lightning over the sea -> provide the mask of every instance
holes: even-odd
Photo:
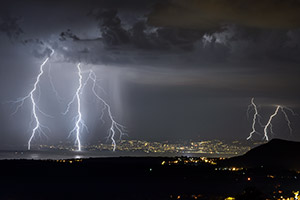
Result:
[[[82,118],[81,107],[82,109],[81,102],[81,98],[80,96],[83,92],[83,90],[86,86],[89,80],[91,80],[93,84],[92,85],[92,91],[96,98],[102,103],[104,107],[102,109],[101,117],[102,122],[104,122],[103,118],[104,114],[104,111],[107,110],[107,113],[110,120],[110,125],[108,137],[112,142],[113,150],[114,152],[116,149],[116,134],[119,134],[120,138],[124,135],[123,131],[125,127],[117,122],[113,117],[110,105],[102,98],[97,94],[96,88],[102,88],[97,85],[97,80],[96,75],[94,71],[90,70],[88,76],[84,82],[82,81],[83,79],[82,73],[83,73],[80,67],[80,64],[78,64],[77,67],[78,70],[79,84],[75,94],[70,102],[68,103],[66,111],[62,114],[66,115],[69,111],[72,104],[77,100],[77,114],[75,117],[75,124],[74,128],[70,131],[70,136],[72,133],[76,133],[76,143],[78,147],[78,151],[81,151],[81,144],[80,137],[81,133],[84,128],[87,130],[87,126],[85,124],[83,119]]]
[[[104,106],[104,110],[106,107],[108,114],[108,116],[111,122],[111,125],[110,125],[108,138],[111,139],[113,147],[113,151],[117,150],[116,149],[116,145],[115,136],[117,132],[118,132],[120,136],[120,140],[123,135],[124,135],[123,131],[125,127],[117,122],[113,117],[112,114],[110,105],[102,98],[97,94],[96,89],[96,80],[97,82],[96,74],[91,70],[90,70],[88,79],[91,79],[93,82],[92,91],[96,98],[102,102]],[[102,120],[103,114],[103,113],[102,113],[101,118]],[[102,112],[104,111],[103,109]]]
[[[25,100],[30,99],[30,100],[32,104],[32,114],[35,125],[33,129],[30,137],[28,141],[28,150],[32,149],[31,148],[31,143],[36,134],[37,133],[41,133],[45,134],[43,130],[43,128],[49,129],[46,126],[42,125],[40,121],[38,116],[38,112],[44,115],[48,116],[48,115],[41,111],[38,106],[37,104],[38,100],[37,102],[35,95],[37,91],[39,96],[40,95],[39,88],[39,84],[41,76],[44,74],[44,67],[50,58],[54,53],[54,50],[51,49],[51,53],[44,61],[40,66],[39,74],[37,75],[36,80],[31,91],[25,96],[21,98],[14,102],[19,104],[16,109],[16,110],[13,114],[17,112],[20,107],[22,107],[25,101]]]
[[[68,104],[66,111],[63,113],[64,115],[68,113],[70,108],[71,104],[75,102],[75,98],[77,102],[77,113],[75,117],[74,116],[75,121],[75,125],[73,129],[70,131],[70,135],[72,135],[72,133],[75,133],[75,137],[76,137],[75,143],[77,146],[77,150],[80,151],[81,151],[82,147],[81,146],[80,134],[84,128],[88,129],[87,128],[82,118],[81,107],[81,98],[80,96],[82,92],[82,85],[83,87],[82,81],[83,77],[82,76],[82,72],[80,67],[80,63],[77,64],[78,75],[79,79],[78,80],[79,82],[78,87],[75,94],[72,99]]]

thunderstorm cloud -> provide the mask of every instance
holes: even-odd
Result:
[[[300,14],[299,9],[300,5],[300,1],[296,0],[242,0],[244,1],[236,0],[226,0],[222,1],[214,0],[190,0],[186,1],[176,0],[172,0],[158,4],[150,15],[148,21],[152,24],[158,26],[166,26],[186,28],[206,30],[214,30],[218,29],[223,25],[230,24],[234,24],[249,27],[275,29],[282,29],[299,28],[300,24]]]
[[[75,64],[79,62],[84,66],[93,68],[103,80],[108,96],[115,101],[113,107],[116,114],[129,129],[131,138],[148,139],[154,140],[194,138],[244,138],[248,135],[249,124],[245,116],[245,111],[250,99],[254,97],[264,105],[283,104],[299,110],[300,104],[299,88],[300,82],[300,1],[296,0],[185,0],[131,0],[127,1],[121,0],[86,0],[40,1],[34,0],[20,1],[12,0],[3,2],[0,11],[0,58],[1,62],[0,85],[2,102],[17,98],[28,90],[37,72],[36,68],[45,57],[54,49],[56,53],[49,63],[53,65],[54,83],[60,93],[71,96],[76,84]],[[21,127],[27,125],[20,119],[21,126],[5,126],[2,142],[11,139],[15,132],[23,134]],[[4,124],[11,124],[8,118],[10,111],[6,106],[2,106],[0,118]],[[45,104],[46,110],[55,111],[62,107],[54,103]],[[47,102],[52,102],[53,95],[50,88],[42,92],[47,95]],[[63,130],[63,124],[58,123],[57,138]],[[88,113],[97,120],[97,114],[94,109]],[[91,141],[95,141],[94,135],[90,134]],[[97,127],[94,132],[100,132],[101,128]],[[300,125],[294,122],[296,130]],[[23,144],[26,138],[21,141],[15,141]],[[286,127],[281,127],[283,134]]]

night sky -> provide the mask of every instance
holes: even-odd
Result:
[[[110,103],[114,117],[128,129],[127,139],[135,139],[155,141],[176,140],[198,140],[207,139],[246,140],[251,130],[251,111],[248,119],[246,112],[252,96],[259,107],[262,124],[266,124],[268,117],[275,111],[275,105],[287,106],[300,114],[300,1],[296,0],[186,0],[155,1],[151,0],[114,0],[106,1],[80,0],[45,1],[41,0],[21,1],[1,1],[0,12],[0,120],[1,125],[0,138],[0,149],[16,146],[26,146],[32,126],[29,126],[31,113],[31,105],[29,101],[25,102],[23,108],[13,115],[16,105],[10,102],[28,94],[32,87],[39,70],[39,66],[50,53],[49,47],[54,49],[55,53],[46,66],[40,85],[39,108],[53,117],[41,116],[41,121],[51,129],[46,136],[35,137],[34,144],[56,144],[60,141],[73,143],[73,138],[67,138],[74,123],[72,117],[73,109],[67,117],[61,114],[74,94],[78,83],[76,64],[81,61],[84,70],[94,69],[105,92],[101,92],[102,97]],[[90,130],[82,133],[83,144],[105,141],[108,126],[99,120],[101,105],[91,94],[90,87],[87,87],[82,95],[84,119]],[[300,140],[300,116],[289,115],[294,132],[291,136],[283,115],[279,113],[273,121],[274,137],[292,140]],[[56,97],[51,85],[50,78],[61,99]],[[261,140],[263,135],[255,135],[254,140]],[[257,126],[258,130],[262,133],[262,128]]]

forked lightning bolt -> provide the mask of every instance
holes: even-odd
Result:
[[[256,104],[255,105],[254,98],[252,98],[251,101],[251,105],[249,105],[247,113],[248,114],[250,106],[251,108],[252,106],[254,110],[254,114],[252,124],[252,130],[247,138],[247,140],[251,139],[254,133],[259,133],[256,130],[256,121],[259,120],[259,118],[258,120],[259,115]]]
[[[267,141],[269,140],[268,133],[268,127],[270,131],[273,135],[274,134],[272,126],[273,126],[272,124],[272,120],[277,114],[280,108],[280,106],[277,106],[275,111],[270,117],[267,123],[264,127],[264,139],[268,140]]]
[[[116,132],[118,132],[120,136],[120,140],[122,136],[126,134],[123,132],[125,128],[124,126],[120,124],[113,118],[110,105],[102,98],[97,94],[96,89],[97,84],[96,83],[97,80],[96,75],[92,70],[90,70],[88,79],[91,79],[93,82],[92,90],[94,95],[96,96],[96,98],[102,102],[104,106],[105,109],[106,107],[108,114],[109,119],[110,117],[111,124],[109,129],[109,133],[108,138],[110,138],[112,142],[113,147],[113,151],[117,150],[116,149],[116,143],[115,138]],[[104,110],[102,110],[102,113],[101,118],[102,120]]]
[[[296,115],[293,110],[287,107],[282,106],[278,105],[277,107],[276,105],[276,109],[274,113],[274,114],[271,115],[267,123],[264,127],[264,137],[267,141],[269,140],[268,133],[268,128],[272,134],[274,134],[272,126],[272,119],[278,114],[279,110],[283,113],[284,116],[287,123],[287,125],[289,129],[290,134],[292,134],[293,131],[291,126],[291,122],[285,110],[285,109],[289,111],[294,115]]]
[[[80,66],[80,64],[77,65],[78,71],[79,81],[79,85],[76,92],[71,101],[68,103],[66,111],[63,113],[64,115],[68,113],[72,104],[74,103],[77,98],[77,116],[75,117],[76,121],[74,129],[70,132],[70,134],[74,132],[76,133],[76,141],[78,148],[79,152],[81,149],[80,134],[83,128],[87,128],[82,118],[81,109],[81,103],[80,96],[83,92],[83,90],[86,86],[90,79],[93,83],[92,87],[92,91],[95,96],[98,100],[100,100],[104,107],[103,106],[101,117],[101,119],[104,123],[104,120],[102,119],[104,115],[104,111],[107,110],[108,116],[111,122],[109,130],[109,133],[108,138],[111,139],[113,147],[113,151],[117,150],[116,149],[116,142],[115,137],[117,132],[120,136],[120,138],[124,135],[123,131],[125,128],[124,126],[120,124],[113,118],[110,105],[102,98],[98,95],[96,91],[96,87],[102,88],[97,85],[97,81],[96,74],[91,70],[90,70],[87,78],[84,82],[83,84],[82,79],[82,72]]]
[[[72,104],[76,101],[77,105],[76,116],[74,117],[75,121],[74,128],[70,132],[69,137],[74,133],[76,137],[75,144],[77,145],[78,151],[82,151],[81,138],[81,133],[84,129],[88,130],[82,118],[82,114],[81,110],[82,108],[81,99],[81,95],[83,92],[83,90],[89,80],[93,81],[92,91],[96,98],[102,102],[103,106],[102,110],[101,119],[104,123],[103,116],[106,109],[111,122],[109,130],[108,138],[112,139],[113,151],[117,150],[116,149],[116,142],[115,137],[117,133],[120,135],[120,139],[124,134],[124,126],[120,124],[113,118],[110,105],[102,98],[98,95],[96,91],[96,87],[102,88],[96,84],[97,80],[95,73],[91,69],[87,78],[83,84],[82,69],[81,71],[80,63],[77,64],[78,75],[79,79],[78,80],[79,83],[75,94],[72,99],[67,105],[67,110],[62,114],[66,115],[69,111]],[[45,134],[43,128],[47,129],[50,131],[47,127],[41,124],[38,116],[38,112],[46,116],[51,117],[40,110],[36,103],[39,101],[40,93],[40,88],[39,84],[41,76],[44,74],[44,67],[50,58],[54,53],[53,49],[51,53],[44,61],[40,66],[40,70],[32,89],[27,95],[13,102],[14,103],[18,104],[14,114],[24,105],[25,100],[30,99],[32,104],[32,120],[30,124],[35,122],[35,125],[33,129],[30,137],[28,141],[28,150],[32,149],[31,148],[31,143],[37,132]],[[56,95],[58,100],[61,99],[55,89],[49,69],[49,78],[52,88]]]
[[[82,76],[82,72],[80,66],[80,62],[77,66],[79,81],[78,87],[75,94],[72,99],[68,104],[66,111],[63,113],[64,115],[68,113],[70,108],[71,104],[75,102],[76,99],[77,103],[77,114],[74,119],[75,119],[75,124],[74,128],[70,131],[70,137],[74,132],[76,137],[75,144],[77,144],[78,151],[81,151],[82,148],[81,145],[80,135],[82,131],[85,128],[87,131],[87,128],[82,118],[81,107],[81,100],[80,96],[82,92],[82,85],[83,87],[82,81],[83,77]]]
[[[33,119],[35,122],[35,126],[32,130],[31,136],[30,137],[28,141],[28,150],[32,149],[31,148],[31,143],[37,132],[45,134],[43,130],[43,128],[47,128],[48,129],[47,127],[41,124],[38,116],[37,111],[47,116],[44,112],[41,111],[37,105],[37,102],[35,98],[35,93],[36,93],[39,86],[40,79],[44,72],[44,67],[45,65],[53,54],[54,54],[54,50],[51,49],[52,53],[51,51],[50,57],[49,55],[40,66],[40,70],[33,87],[33,89],[29,92],[30,93],[22,98],[21,98],[14,102],[19,104],[13,114],[17,112],[20,107],[24,104],[25,100],[30,99],[32,104],[32,111]],[[38,95],[40,94],[39,92]]]
[[[274,134],[273,130],[273,126],[272,121],[274,117],[276,117],[280,110],[282,113],[287,123],[287,125],[289,129],[290,134],[292,134],[292,129],[291,122],[286,111],[286,110],[290,112],[295,116],[296,115],[293,110],[287,107],[279,105],[277,105],[274,113],[270,115],[270,116],[266,124],[264,125],[263,126],[260,120],[261,116],[259,115],[257,107],[255,103],[254,102],[254,98],[251,99],[251,103],[248,107],[247,114],[248,117],[249,115],[250,109],[253,108],[254,112],[254,114],[252,122],[252,130],[247,138],[247,140],[251,139],[254,133],[259,133],[256,129],[256,122],[258,122],[261,126],[263,129],[264,134],[263,139],[267,140],[268,142],[269,138],[268,132],[271,132],[269,133]]]

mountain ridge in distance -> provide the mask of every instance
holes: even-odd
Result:
[[[273,139],[265,144],[256,147],[252,149],[245,154],[241,156],[239,156],[227,159],[220,163],[222,166],[226,166],[252,168],[262,167],[276,169],[300,170],[300,142],[291,141],[279,139]]]

